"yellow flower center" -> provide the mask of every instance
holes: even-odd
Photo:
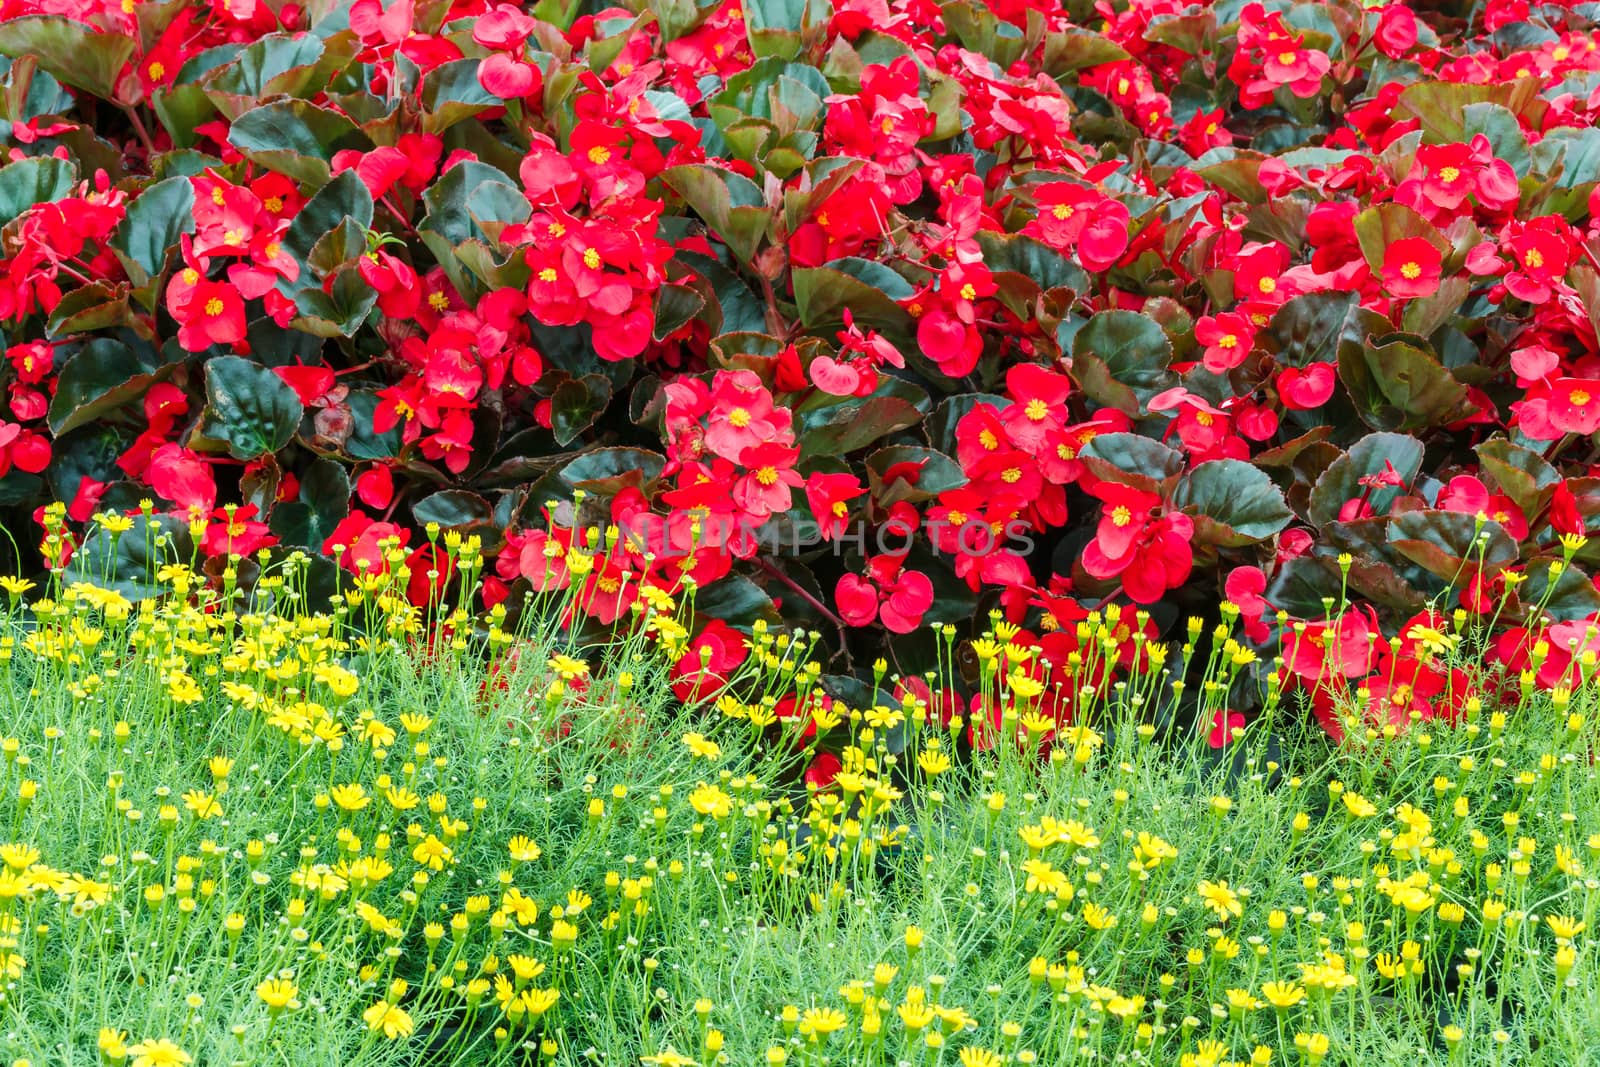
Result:
[[[1074,213],[1074,208],[1066,204],[1057,204],[1052,209],[1053,216],[1058,220],[1065,220],[1070,218]]]
[[[603,146],[594,146],[589,151],[587,155],[590,162],[595,165],[603,165],[609,161],[611,154],[607,148]]]
[[[1415,261],[1408,261],[1402,265],[1400,272],[1406,279],[1413,280],[1419,277],[1422,272],[1421,268]]]
[[[591,270],[597,269],[600,266],[601,258],[597,250],[591,247],[585,250],[583,254],[583,261],[586,267]]]
[[[221,299],[217,297],[213,297],[208,300],[204,306],[204,310],[207,315],[213,317],[220,315],[224,310],[224,305]]]
[[[737,428],[745,428],[751,423],[751,415],[749,411],[742,407],[736,407],[729,414],[728,419],[731,424]]]
[[[1448,166],[1441,169],[1439,176],[1446,184],[1456,182],[1460,176],[1460,172],[1458,168],[1452,166]]]
[[[1049,410],[1048,406],[1042,399],[1034,398],[1028,401],[1025,410],[1026,417],[1032,421],[1041,421],[1047,417]]]
[[[1125,527],[1131,522],[1132,514],[1129,508],[1120,504],[1112,511],[1112,518],[1113,524],[1119,528]]]

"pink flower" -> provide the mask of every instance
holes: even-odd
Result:
[[[1224,748],[1234,740],[1234,731],[1244,729],[1246,719],[1242,713],[1229,709],[1218,708],[1213,714],[1207,742],[1212,749]]]

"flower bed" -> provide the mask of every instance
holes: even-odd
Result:
[[[18,547],[20,567],[115,579],[133,596],[145,564],[83,525],[97,513],[168,514],[172,559],[194,540],[218,574],[238,554],[241,584],[296,549],[327,554],[351,573],[390,566],[377,543],[399,537],[419,604],[459,584],[430,529],[481,536],[486,605],[568,580],[547,554],[593,525],[608,532],[573,623],[598,630],[626,621],[645,583],[676,594],[691,584],[707,642],[760,621],[821,632],[830,673],[862,680],[884,654],[908,677],[936,665],[942,625],[970,640],[998,609],[1060,667],[1087,612],[1111,603],[1148,607],[1151,637],[1233,599],[1265,664],[1281,652],[1328,722],[1334,692],[1368,693],[1370,724],[1401,723],[1484,696],[1485,678],[1432,670],[1407,634],[1459,611],[1496,631],[1484,663],[1547,686],[1577,681],[1571,662],[1597,650],[1592,436],[1600,426],[1595,238],[1600,53],[1586,6],[1490,3],[1470,13],[1334,4],[841,3],[669,4],[592,11],[578,3],[390,5],[138,4],[112,10],[11,4],[0,32],[13,148],[0,181],[4,265],[0,503],[11,531],[42,522],[43,541]],[[1344,597],[1355,601],[1331,675],[1295,648]]]
[[[1163,692],[1181,689],[1188,650],[1144,649],[1128,682],[1076,703],[1077,723],[1058,731],[1004,623],[979,646],[985,690],[1008,696],[1007,743],[969,746],[986,731],[891,683],[856,706],[821,699],[805,646],[760,633],[716,700],[686,705],[674,693],[688,610],[658,596],[629,641],[584,648],[559,623],[580,593],[554,594],[539,622],[429,641],[397,575],[347,583],[330,614],[296,609],[304,565],[270,572],[260,602],[207,593],[205,575],[172,566],[140,605],[86,582],[11,592],[0,626],[0,817],[10,829],[0,852],[0,1055],[13,1064],[519,1064],[766,1065],[1291,1064],[1573,1064],[1597,1045],[1593,931],[1600,906],[1600,800],[1592,767],[1597,689],[1528,699],[1336,751],[1285,707],[1248,726],[1223,712],[1197,731],[1147,718]],[[1240,666],[1219,649],[1195,671],[1213,702]],[[1130,642],[1110,615],[1092,625],[1108,656]]]

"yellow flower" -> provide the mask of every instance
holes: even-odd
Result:
[[[382,1032],[384,1036],[392,1040],[411,1035],[414,1029],[414,1023],[409,1014],[398,1006],[386,1000],[379,1000],[364,1011],[363,1018],[371,1032]]]
[[[1359,794],[1347,791],[1342,794],[1342,803],[1351,817],[1361,819],[1370,818],[1378,812],[1376,806]]]
[[[453,859],[453,850],[434,834],[428,834],[415,848],[412,853],[413,860],[420,865],[438,872]]]
[[[691,732],[686,734],[681,738],[682,742],[694,756],[709,759],[715,759],[721,755],[721,750],[719,745],[700,734]]]
[[[1203,880],[1196,889],[1203,903],[1216,914],[1219,920],[1224,923],[1242,914],[1242,904],[1238,895],[1230,889],[1226,881],[1212,882]]]
[[[192,1057],[180,1047],[165,1037],[154,1039],[147,1039],[135,1044],[128,1049],[128,1053],[133,1056],[132,1067],[184,1067],[192,1062]]]
[[[538,859],[542,854],[541,848],[528,836],[519,834],[512,837],[507,844],[512,859],[518,862],[532,862]]]
[[[1569,916],[1552,915],[1547,917],[1546,921],[1549,927],[1558,940],[1567,941],[1574,939],[1586,929],[1586,924]]]
[[[198,703],[203,697],[202,692],[193,678],[186,674],[179,672],[169,677],[167,681],[167,688],[170,699],[175,703],[187,705]]]
[[[518,1000],[528,1015],[534,1018],[538,1018],[554,1007],[560,997],[560,992],[556,989],[538,989],[530,988],[522,991]]]
[[[276,978],[261,982],[256,988],[257,996],[268,1008],[271,1013],[276,1014],[287,1008],[299,1007],[296,998],[299,989],[295,983],[286,979]]]
[[[1001,1067],[1003,1061],[997,1053],[983,1048],[969,1046],[961,1050],[959,1054],[959,1061],[962,1067]]]
[[[100,1029],[97,1039],[97,1047],[104,1057],[114,1063],[118,1063],[126,1059],[128,1052],[126,1044],[128,1032],[108,1027]]]
[[[845,1027],[848,1021],[845,1015],[836,1009],[825,1007],[807,1009],[802,1015],[799,1026],[801,1034],[808,1037],[825,1037]]]
[[[341,810],[351,812],[359,811],[367,807],[371,799],[362,785],[358,783],[348,783],[335,786],[330,790],[331,799]]]
[[[1296,1006],[1305,999],[1305,990],[1296,983],[1289,981],[1267,981],[1262,988],[1262,994],[1274,1008],[1284,1010]]]
[[[586,662],[562,654],[558,654],[547,661],[547,666],[567,681],[589,677],[590,669]]]
[[[0,588],[14,600],[36,587],[32,581],[16,576],[0,576]]]
[[[219,816],[223,813],[220,805],[212,795],[200,790],[191,790],[184,793],[182,798],[187,809],[199,819],[204,820]]]
[[[689,796],[689,802],[696,812],[703,816],[708,816],[719,820],[725,818],[731,813],[733,799],[721,789],[713,785],[703,783],[692,790]]]
[[[675,1051],[672,1047],[667,1048],[655,1054],[641,1057],[640,1062],[648,1067],[699,1067],[698,1062]]]

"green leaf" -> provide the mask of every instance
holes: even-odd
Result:
[[[1504,107],[1493,103],[1475,103],[1464,106],[1462,141],[1469,141],[1480,132],[1488,138],[1495,157],[1509,164],[1518,178],[1526,176],[1530,170],[1532,159],[1527,139],[1516,117]]]
[[[1323,602],[1324,598],[1338,598],[1343,582],[1334,560],[1328,557],[1309,554],[1283,561],[1264,595],[1273,606],[1300,617],[1313,619],[1322,618],[1327,609]]]
[[[45,487],[44,480],[36,475],[28,473],[13,467],[6,475],[0,478],[0,508],[35,505]]]
[[[487,164],[476,161],[467,161],[449,169],[422,196],[429,213],[418,227],[421,232],[439,234],[452,248],[472,238],[488,240],[489,236],[474,221],[469,207],[470,199],[480,186],[487,184],[503,186],[527,203],[521,192],[504,173]]]
[[[1537,452],[1504,439],[1494,439],[1477,445],[1475,449],[1483,471],[1491,478],[1495,486],[1515,503],[1526,516],[1535,516],[1543,510],[1551,493],[1546,491],[1562,480],[1559,472]]]
[[[1076,28],[1070,28],[1064,31],[1046,34],[1044,41],[1041,69],[1056,80],[1083,69],[1122,61],[1130,58],[1129,53],[1119,45],[1100,34]]]
[[[164,376],[161,365],[152,353],[146,356],[120,341],[107,337],[98,337],[91,340],[60,367],[55,394],[51,401],[47,418],[52,434],[59,437],[140,396],[152,384]]]
[[[1333,462],[1318,480],[1311,493],[1308,514],[1313,523],[1320,526],[1336,521],[1340,510],[1347,501],[1365,495],[1375,514],[1385,514],[1392,500],[1414,481],[1421,467],[1424,451],[1421,442],[1410,436],[1384,432],[1371,434],[1361,439],[1344,455]],[[1380,487],[1369,490],[1360,484],[1360,479],[1384,473],[1392,469],[1404,485],[1397,487]]]
[[[646,7],[655,14],[663,42],[670,42],[691,32],[702,24],[718,6],[718,0],[648,0]]]
[[[123,221],[109,243],[124,266],[135,288],[141,288],[163,272],[170,253],[178,247],[182,235],[195,233],[196,225],[193,215],[194,194],[191,182],[186,177],[172,177],[147,187],[129,203]]]
[[[802,49],[803,32],[819,24],[825,26],[834,11],[829,0],[748,0],[743,9],[748,39],[755,57],[780,56],[785,59],[794,59]]]
[[[1445,256],[1451,252],[1450,244],[1432,223],[1412,209],[1398,203],[1386,202],[1363,211],[1354,219],[1354,227],[1358,242],[1370,268],[1376,273],[1382,270],[1387,249],[1398,240],[1421,237],[1426,240]]]
[[[1517,545],[1497,522],[1489,521],[1480,525],[1474,516],[1458,512],[1439,510],[1416,510],[1393,516],[1387,538],[1394,549],[1435,576],[1458,585],[1480,572],[1492,575],[1517,562],[1519,555]]]
[[[379,435],[374,429],[374,416],[380,401],[375,393],[365,390],[352,390],[345,400],[351,410],[353,425],[351,434],[344,444],[344,452],[355,460],[377,460],[393,458],[400,453],[403,442],[403,428],[397,425],[387,432]]]
[[[292,389],[270,369],[237,356],[224,356],[210,359],[205,366],[207,409],[201,432],[206,436],[227,443],[229,451],[235,458],[247,460],[282,449],[292,438],[303,415],[303,405]]]
[[[1414,82],[1399,93],[1396,118],[1415,117],[1420,120],[1425,137],[1430,144],[1460,143],[1466,140],[1466,107],[1475,104],[1489,103],[1501,105],[1514,115],[1519,115],[1537,100],[1542,85],[1538,79],[1524,78],[1516,81],[1490,84],[1472,84],[1426,80]]]
[[[329,50],[324,40],[314,35],[278,33],[262,37],[243,48],[235,59],[210,72],[202,84],[208,96],[226,118],[235,120],[261,100],[278,96],[308,99],[328,86],[337,70],[348,62],[351,55],[348,51]]]
[[[372,143],[348,117],[302,100],[290,99],[262,105],[243,114],[229,128],[229,142],[253,162],[312,186],[321,187],[330,181],[332,156],[343,148],[372,149]]]
[[[570,490],[579,489],[608,496],[628,487],[641,487],[657,480],[665,466],[665,458],[657,452],[635,448],[612,447],[587,451],[562,467],[558,473],[559,478]]]
[[[612,397],[612,385],[609,379],[599,374],[588,374],[578,378],[569,378],[557,387],[551,399],[551,428],[557,443],[563,446],[569,444],[592,425],[609,404]]]
[[[706,308],[705,298],[695,289],[686,285],[667,283],[661,286],[655,295],[653,314],[654,319],[653,336],[655,340],[662,341],[699,315]]]
[[[83,23],[54,15],[34,15],[10,19],[0,24],[0,53],[16,58],[33,55],[41,68],[62,82],[104,99],[111,99],[118,79],[139,45],[136,37],[119,33],[102,33]]]
[[[49,202],[62,198],[69,193],[76,179],[75,169],[70,162],[50,156],[41,156],[21,160],[0,168],[0,227],[9,223],[37,204]]]
[[[884,265],[848,257],[817,268],[799,268],[791,272],[800,321],[811,331],[822,334],[842,327],[844,310],[850,310],[854,320],[863,330],[877,329],[899,346],[909,344],[912,332],[910,315],[895,301],[912,295],[910,284]]]
[[[1362,420],[1374,429],[1387,431],[1424,429],[1448,423],[1459,417],[1468,392],[1432,355],[1400,340],[1379,346],[1348,341],[1340,345],[1338,372]]]
[[[1089,276],[1083,268],[1047,245],[1031,237],[1019,234],[1005,234],[980,229],[975,237],[983,253],[985,265],[994,273],[1011,272],[1027,277],[1039,290],[1066,288],[1078,293],[1086,292],[1091,284]]]
[[[1094,477],[1146,492],[1159,493],[1182,473],[1184,466],[1183,455],[1158,441],[1133,433],[1102,433],[1092,438],[1079,454],[1080,459]]]
[[[714,257],[687,252],[679,252],[676,259],[706,281],[715,297],[715,312],[720,315],[720,332],[760,332],[767,328],[765,305],[744,280]]]
[[[1104,406],[1117,408],[1132,417],[1140,416],[1143,404],[1158,393],[1172,386],[1176,380],[1170,369],[1172,346],[1160,324],[1150,317],[1132,311],[1109,310],[1097,313],[1077,332],[1072,342],[1073,359],[1070,374],[1089,398]]]
[[[1202,463],[1180,482],[1173,503],[1193,514],[1198,541],[1224,547],[1237,548],[1264,540],[1281,531],[1294,517],[1283,496],[1264,471],[1245,461],[1222,459]]]
[[[760,189],[755,183],[735,172],[709,164],[690,164],[671,168],[663,172],[662,180],[682,198],[743,263],[750,263],[766,236],[773,215]]]
[[[491,520],[492,510],[487,500],[478,494],[459,490],[442,490],[418,501],[412,508],[413,518],[421,525],[436,523],[443,528],[455,528],[487,524]]]
[[[928,396],[920,387],[897,378],[885,376],[874,393],[868,396],[843,398],[814,394],[794,410],[802,454],[811,457],[844,455],[870,444],[888,434],[917,425],[930,405]]]
[[[1570,563],[1561,568],[1552,588],[1551,567],[1561,559],[1557,556],[1540,556],[1529,560],[1524,570],[1527,582],[1517,590],[1521,602],[1528,605],[1543,603],[1543,613],[1557,621],[1580,621],[1590,619],[1600,612],[1600,595],[1589,575]]]
[[[364,227],[370,227],[373,219],[374,205],[369,191],[354,170],[346,170],[323,187],[300,210],[287,228],[282,243],[283,249],[297,260],[302,268],[301,279],[292,285],[284,281],[279,281],[279,291],[293,299],[297,288],[316,286],[317,280],[310,269],[311,252],[324,235],[340,226],[345,218],[351,218]]]
[[[468,58],[442,63],[422,78],[420,97],[424,111],[423,128],[425,132],[436,135],[488,108],[502,106],[503,102],[483,88],[478,79],[480,59]]]
[[[313,462],[300,477],[300,489],[296,500],[278,504],[272,511],[269,526],[284,543],[319,551],[340,522],[348,515],[351,490],[350,480],[344,466],[335,460],[324,457]]]
[[[74,334],[94,332],[132,324],[134,319],[129,306],[129,286],[125,283],[112,283],[98,281],[69,291],[51,312],[46,325],[46,335],[53,338]]]
[[[704,619],[719,619],[734,627],[748,631],[758,619],[774,625],[781,620],[771,596],[750,579],[739,575],[730,575],[695,592],[694,607],[696,615]]]
[[[1314,362],[1332,362],[1336,355],[1339,342],[1344,333],[1351,308],[1359,301],[1356,293],[1322,292],[1293,297],[1275,312],[1267,328],[1258,335],[1258,341],[1281,365],[1302,368]]]
[[[1541,175],[1554,176],[1556,188],[1567,189],[1594,184],[1600,177],[1600,129],[1591,128],[1577,129],[1564,127],[1545,132],[1543,138],[1532,148],[1532,157],[1536,169]]]
[[[338,270],[326,287],[309,287],[300,289],[296,295],[296,306],[300,313],[291,322],[292,327],[323,338],[350,337],[362,326],[377,300],[377,292],[363,280],[355,266],[348,266]]]
[[[306,257],[306,261],[319,278],[325,278],[342,268],[356,262],[367,252],[367,228],[353,218],[345,216],[336,227],[318,239]]]

